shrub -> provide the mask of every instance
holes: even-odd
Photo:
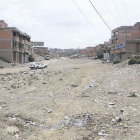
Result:
[[[137,64],[140,64],[140,59],[138,59],[137,62]]]
[[[121,60],[119,59],[115,59],[114,61],[113,59],[113,64],[116,64],[121,62]]]
[[[98,59],[102,59],[103,58],[103,54],[102,53],[98,53],[97,55]]]
[[[139,59],[135,58],[131,58],[128,63],[129,65],[136,64],[140,64],[140,59],[138,58]]]
[[[133,58],[131,58],[128,62],[129,65],[136,64],[136,60]]]

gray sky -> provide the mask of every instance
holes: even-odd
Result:
[[[31,37],[31,41],[44,41],[46,46],[50,48],[83,48],[89,46],[94,46],[105,41],[108,41],[111,35],[111,33],[108,28],[107,28],[94,10],[90,4],[88,0],[75,0],[78,6],[86,16],[88,19],[87,21],[75,5],[73,0],[0,0],[0,19],[5,20],[8,24],[10,26],[16,27],[32,36]],[[140,0],[92,0],[94,4],[104,18],[112,29],[122,25],[132,25],[139,21],[140,21]]]

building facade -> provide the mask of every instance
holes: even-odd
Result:
[[[86,48],[87,52],[87,56],[89,57],[93,57],[92,58],[96,56],[96,48],[94,47],[88,47]]]
[[[46,57],[44,56],[49,55],[49,51],[48,47],[46,47],[44,46],[44,42],[32,42],[34,50],[34,53],[43,57]]]
[[[112,61],[114,59],[119,59],[126,60],[132,56],[132,55],[137,53],[139,52],[139,48],[140,32],[140,22],[137,23],[133,26],[122,26],[113,30],[112,32],[111,41],[111,57]]]
[[[80,57],[84,56],[87,57],[88,56],[87,51],[87,49],[78,49],[78,56]]]
[[[8,26],[4,21],[0,21],[0,58],[5,61],[12,63],[27,63],[29,60],[29,55],[33,55],[33,51],[31,42],[30,41],[31,37],[28,34],[24,33],[16,28],[14,27],[8,27]]]
[[[34,51],[36,54],[41,56],[44,57],[47,55],[49,55],[49,52],[48,47],[44,47],[36,46],[35,48],[34,46]]]

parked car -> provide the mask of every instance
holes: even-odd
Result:
[[[32,62],[31,64],[30,62],[29,68],[33,69],[37,69],[46,68],[48,66],[45,64],[43,64],[39,62]]]
[[[45,58],[46,60],[50,60],[50,55],[46,55]]]

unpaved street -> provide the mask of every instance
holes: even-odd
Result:
[[[83,59],[72,59],[62,58],[43,62],[49,65],[46,69],[29,70],[28,66],[17,68],[11,68],[11,71],[7,68],[0,70],[0,139],[3,140],[79,140],[140,140],[140,65],[129,66],[124,63],[116,65],[108,64],[102,64],[102,62],[97,60]]]

